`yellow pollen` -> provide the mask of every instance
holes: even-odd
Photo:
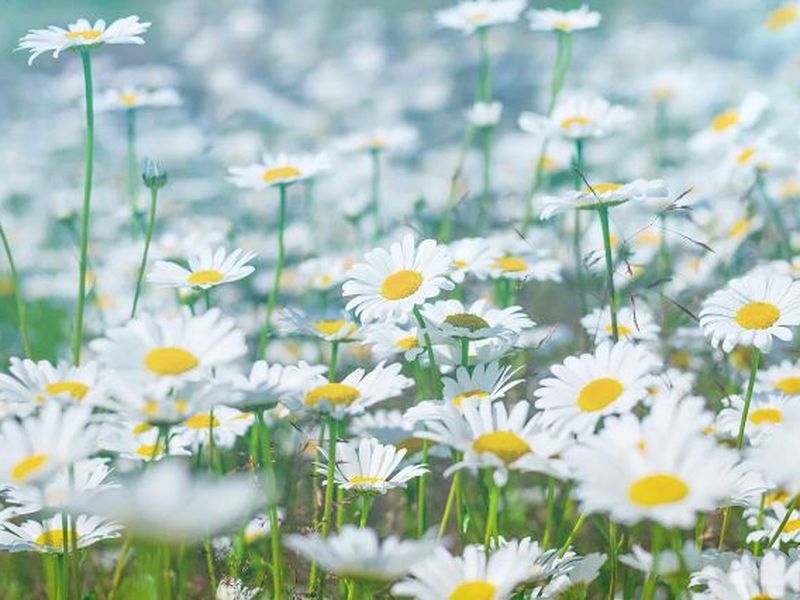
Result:
[[[494,600],[496,588],[493,584],[485,581],[475,580],[473,581],[466,581],[458,585],[450,594],[447,600]]]
[[[142,422],[137,424],[133,427],[132,432],[135,435],[137,435],[150,431],[154,426],[146,422]]]
[[[736,313],[735,320],[742,328],[750,330],[760,330],[767,329],[773,325],[780,318],[780,310],[773,304],[767,302],[755,301],[742,306]]]
[[[728,237],[732,239],[740,237],[745,234],[748,230],[750,225],[750,220],[746,218],[743,218],[736,221],[730,228],[728,232]]]
[[[124,107],[130,108],[135,106],[138,102],[138,98],[136,94],[130,93],[123,93],[119,95],[118,102]]]
[[[780,188],[780,193],[781,197],[785,199],[800,196],[800,181],[796,180],[788,180],[783,182]]]
[[[468,266],[468,265],[467,261],[457,259],[455,260],[454,260],[452,264],[453,268],[458,269],[462,269]]]
[[[766,27],[772,31],[777,31],[790,25],[797,20],[800,15],[800,10],[796,4],[792,3],[788,3],[781,6],[772,12],[768,17],[766,23]]]
[[[179,347],[159,347],[152,350],[145,356],[144,363],[147,369],[153,373],[160,376],[179,375],[191,370],[198,366],[199,362],[197,358],[191,353]]]
[[[87,30],[71,31],[66,33],[65,36],[69,39],[73,40],[81,38],[85,40],[90,41],[98,39],[103,33],[103,31],[92,29]]]
[[[622,393],[624,388],[621,382],[613,378],[599,378],[590,382],[583,387],[578,396],[577,405],[583,412],[594,412],[602,410],[614,402]]]
[[[640,478],[632,484],[628,491],[628,496],[631,502],[640,507],[654,507],[678,502],[684,499],[689,493],[689,488],[681,479],[669,474],[656,474]]]
[[[214,284],[218,283],[224,279],[224,275],[220,272],[215,270],[199,270],[201,271],[196,271],[187,276],[187,283],[198,286]]]
[[[797,531],[800,527],[800,519],[790,519],[786,524],[783,529],[783,533],[791,533]]]
[[[75,381],[64,381],[51,383],[45,386],[45,392],[51,395],[57,395],[66,393],[76,400],[82,400],[89,390],[88,386],[81,382]]]
[[[360,393],[358,389],[349,385],[338,383],[327,383],[312,389],[306,394],[304,402],[308,406],[315,406],[321,401],[326,401],[331,404],[338,406],[348,406],[354,402],[360,397]]]
[[[474,441],[472,445],[473,450],[479,453],[491,453],[501,459],[504,463],[510,464],[532,451],[527,442],[514,433],[509,431],[495,431],[483,434]]]
[[[504,256],[496,259],[495,266],[504,272],[519,272],[527,270],[528,266],[526,261],[521,258],[514,256]]]
[[[400,300],[408,297],[412,295],[419,289],[423,282],[423,277],[419,272],[412,270],[400,270],[386,277],[381,284],[381,295],[388,300]]]
[[[543,170],[547,172],[552,171],[558,166],[558,162],[551,156],[546,154],[541,158],[541,165]]]
[[[334,335],[340,332],[341,329],[345,326],[346,322],[345,320],[322,320],[314,323],[313,326],[317,332],[323,335]]]
[[[61,529],[53,529],[42,532],[34,539],[34,543],[38,546],[43,546],[53,548],[60,551],[64,549],[64,531]],[[68,528],[66,537],[68,545],[72,545],[73,539],[73,531]],[[81,537],[75,531],[75,539],[79,539]]]
[[[563,120],[560,125],[561,128],[567,130],[571,128],[576,125],[587,125],[592,121],[588,117],[577,116],[575,117],[571,117]]]
[[[603,182],[594,185],[590,188],[586,188],[585,192],[591,192],[592,188],[596,193],[601,194],[613,192],[619,190],[622,186],[622,184],[610,182]]]
[[[365,149],[373,149],[373,150],[385,148],[389,144],[386,138],[380,136],[376,136],[366,140],[362,145]]]
[[[490,327],[489,323],[484,319],[477,315],[469,313],[456,313],[447,316],[444,320],[444,322],[454,327],[468,330],[471,332]]]
[[[565,20],[561,20],[554,23],[554,27],[562,31],[568,32],[572,30],[572,25],[570,22]]]
[[[476,389],[460,393],[453,398],[453,404],[458,407],[460,407],[463,401],[468,398],[475,398],[482,399],[488,397],[489,393],[483,390],[478,390]]]
[[[736,158],[736,163],[741,166],[747,165],[756,153],[756,148],[749,146],[740,152]]]
[[[479,24],[485,22],[490,15],[486,12],[477,12],[468,16],[467,19],[470,23],[475,24]]]
[[[271,183],[300,177],[302,173],[300,169],[296,167],[287,165],[285,166],[278,166],[267,169],[264,170],[261,177],[264,182]]]
[[[12,481],[19,483],[26,481],[32,476],[45,467],[49,460],[46,454],[33,454],[17,462],[11,470],[10,474]]]
[[[737,111],[729,110],[718,115],[712,120],[711,127],[715,132],[719,133],[723,132],[738,123],[739,119]]]
[[[378,482],[385,481],[383,479],[376,477],[359,475],[349,478],[348,482],[354,485],[373,484]]]
[[[788,377],[777,381],[774,385],[775,388],[788,395],[796,395],[800,394],[800,377]]]
[[[410,336],[399,339],[395,342],[396,346],[404,351],[408,351],[418,347],[418,339],[414,336]]]
[[[617,330],[620,337],[625,337],[633,333],[632,329],[624,325],[618,323]],[[610,324],[605,326],[605,330],[607,334],[611,335],[613,333],[613,329]]]
[[[749,420],[753,425],[774,424],[782,422],[782,414],[780,410],[775,408],[762,408],[751,412],[749,416]]]
[[[777,600],[777,599],[769,595],[763,594],[757,594],[757,595],[750,597],[749,600]]]
[[[137,447],[134,453],[145,459],[151,459],[160,457],[163,453],[163,447],[160,443],[158,447],[153,444],[142,444]]]
[[[200,413],[192,416],[186,420],[184,424],[189,428],[194,429],[207,430],[210,428],[218,427],[220,424],[219,420],[215,418],[212,419],[210,414],[206,413]]]
[[[646,451],[647,447],[646,443],[644,440],[640,440],[636,443],[635,447],[638,452],[643,453]]]
[[[771,503],[778,502],[782,504],[786,504],[791,498],[791,496],[787,490],[779,489],[767,495],[765,499],[765,505],[769,506]]]

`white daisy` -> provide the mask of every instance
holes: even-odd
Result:
[[[780,543],[795,543],[800,541],[800,511],[793,509],[787,518],[787,507],[781,502],[773,502],[768,504],[765,502],[762,525],[757,526],[757,519],[748,519],[748,524],[752,527],[756,525],[746,538],[748,543],[758,540],[772,540],[780,532],[778,539]]]
[[[610,207],[620,205],[630,201],[652,203],[665,202],[669,195],[669,190],[663,180],[648,180],[640,179],[626,184],[611,182],[595,183],[581,190],[567,192],[561,196],[546,196],[541,199],[541,218],[545,220],[569,210],[582,210],[593,209],[602,205]]]
[[[148,30],[151,24],[140,22],[138,16],[130,16],[115,21],[107,28],[105,20],[99,19],[93,25],[87,20],[82,18],[70,25],[65,29],[55,26],[51,26],[46,29],[39,29],[31,30],[19,40],[18,50],[28,50],[32,53],[27,63],[31,64],[39,55],[51,51],[56,59],[63,50],[73,48],[87,48],[104,44],[135,44],[142,45],[145,41],[139,36]]]
[[[95,101],[95,110],[99,111],[130,110],[149,107],[155,108],[164,107],[173,107],[181,105],[181,98],[173,88],[149,89],[127,86],[120,89],[110,89],[98,95]]]
[[[104,393],[98,379],[98,366],[94,361],[75,367],[63,361],[54,367],[50,362],[42,360],[37,362],[27,359],[12,357],[10,361],[10,375],[0,373],[0,398],[19,406],[18,412],[26,413],[51,400],[59,400],[63,402],[77,402],[92,405]]]
[[[502,112],[502,103],[496,102],[477,102],[470,107],[466,112],[466,116],[468,121],[471,126],[480,128],[493,127],[499,123]]]
[[[424,240],[416,248],[414,236],[409,234],[403,238],[402,243],[394,243],[388,251],[382,248],[375,249],[365,255],[365,262],[354,265],[348,273],[348,279],[343,286],[343,296],[354,296],[347,304],[346,309],[355,311],[362,321],[371,321],[402,317],[406,319],[413,308],[438,295],[440,291],[453,289],[453,283],[446,277],[453,261],[446,249],[431,239]]]
[[[600,96],[582,93],[565,95],[559,99],[550,116],[541,115],[525,111],[520,115],[518,123],[522,130],[540,137],[549,137],[553,136],[574,139],[596,138],[605,137],[627,126],[633,120],[633,114],[626,108],[611,104]]]
[[[104,432],[98,444],[101,448],[114,453],[120,457],[132,461],[151,462],[160,461],[166,457],[185,456],[191,456],[191,452],[187,447],[191,440],[184,436],[169,435],[165,442],[163,433],[156,427],[146,422],[122,422]]]
[[[589,10],[588,5],[583,5],[577,10],[562,11],[551,9],[531,10],[527,12],[530,28],[535,31],[556,31],[568,33],[575,31],[594,28],[599,25],[602,17],[599,12]]]
[[[361,438],[363,439],[337,443],[334,479],[340,489],[384,494],[391,489],[406,487],[407,482],[428,472],[426,465],[414,464],[396,470],[406,454],[406,449],[398,449],[392,445],[384,445],[374,438]],[[327,464],[319,464],[318,470],[323,477],[327,470]],[[325,452],[320,448],[321,453],[327,458]]]
[[[215,445],[222,448],[232,448],[237,438],[243,436],[249,429],[256,419],[253,413],[241,411],[237,409],[222,405],[216,405],[210,411],[195,413],[184,420],[182,424],[175,428],[174,435],[178,436],[184,444],[196,448],[200,445],[208,446],[209,436],[213,433]]]
[[[462,2],[453,7],[439,11],[435,15],[437,24],[443,27],[461,30],[466,34],[470,34],[480,29],[506,23],[512,23],[518,20],[521,13],[525,6],[524,0],[476,0]]]
[[[147,275],[147,281],[153,284],[184,289],[197,288],[205,290],[220,285],[237,281],[247,277],[254,272],[255,268],[248,264],[257,256],[256,252],[243,250],[238,248],[229,254],[222,246],[213,251],[210,247],[206,247],[188,257],[188,269],[172,261],[157,261]]]
[[[769,99],[763,94],[759,92],[750,92],[739,105],[727,109],[715,115],[708,126],[694,136],[689,141],[689,147],[693,152],[706,153],[727,146],[744,131],[754,126],[760,119],[770,104]]]
[[[370,346],[373,353],[378,360],[388,360],[400,355],[408,362],[413,361],[425,352],[424,341],[420,337],[417,327],[402,327],[389,323],[370,325],[364,329],[364,343]]]
[[[466,398],[474,398],[491,401],[503,398],[507,392],[523,382],[523,379],[511,379],[519,370],[509,366],[502,367],[497,361],[486,364],[480,363],[474,366],[471,371],[463,366],[456,369],[453,377],[446,377],[442,378],[444,399],[458,407]]]
[[[485,238],[464,238],[451,243],[449,248],[453,261],[450,277],[455,283],[459,284],[463,282],[466,275],[473,275],[480,280],[486,279],[490,267],[499,253]]]
[[[793,406],[793,400],[781,394],[771,393],[757,393],[752,396],[745,425],[744,434],[753,444],[757,444],[772,433],[774,427],[784,424],[788,421],[795,423],[800,422],[800,407]],[[718,414],[716,424],[716,430],[727,435],[732,438],[737,438],[745,403],[741,396],[735,395],[722,400],[724,407]]]
[[[280,154],[276,156],[265,154],[261,162],[242,167],[230,167],[229,172],[229,180],[238,187],[260,190],[275,186],[285,186],[317,176],[322,172],[330,169],[330,164],[327,157],[323,154],[311,155],[292,155]]]
[[[800,395],[800,362],[794,362],[786,360],[777,365],[763,370],[759,370],[757,374],[756,385],[756,391],[776,391],[791,397]]]
[[[486,300],[480,299],[471,304],[468,308],[458,300],[444,300],[423,306],[422,314],[435,340],[445,340],[460,339],[477,340],[495,337],[502,338],[512,342],[525,330],[536,325],[523,312],[522,307],[516,306],[500,309],[490,307]]]
[[[321,314],[310,315],[293,307],[286,307],[279,316],[279,326],[284,333],[304,335],[330,342],[352,341],[357,336],[359,328],[357,323],[353,322],[346,313],[339,311],[327,311]]]
[[[660,326],[656,323],[651,311],[645,306],[637,304],[635,310],[628,306],[617,309],[617,329],[620,339],[631,341],[645,341],[649,342],[656,341],[660,332]],[[581,323],[588,335],[594,338],[596,344],[613,338],[610,307],[596,309],[581,319]]]
[[[240,406],[250,407],[272,405],[288,395],[299,392],[307,380],[321,375],[327,372],[328,367],[321,365],[310,365],[301,360],[297,365],[268,364],[266,361],[260,360],[253,363],[249,374],[245,375],[236,371],[223,371],[220,375],[221,379],[228,381],[233,386],[235,403]]]
[[[334,141],[334,146],[338,151],[350,153],[355,152],[402,152],[407,151],[414,147],[418,137],[417,131],[411,127],[402,125],[392,127],[375,129],[371,131],[351,134],[340,138]]]
[[[5,527],[11,534],[10,539],[4,542],[9,543],[11,551],[33,551],[47,553],[64,553],[66,540],[68,548],[75,544],[78,548],[86,548],[100,541],[119,537],[122,526],[96,516],[78,515],[74,520],[74,532],[76,539],[72,540],[73,530],[73,517],[66,517],[67,528],[65,540],[61,514],[57,514],[41,522],[30,520],[18,525],[9,522],[5,523]]]
[[[765,23],[765,27],[771,32],[780,31],[789,28],[798,22],[800,18],[800,3],[793,1],[783,3],[773,10],[767,17]]]
[[[647,389],[652,379],[650,374],[658,365],[658,360],[646,350],[626,342],[613,343],[603,342],[594,352],[566,358],[563,363],[552,366],[550,370],[553,376],[542,380],[539,387],[534,393],[536,397],[536,407],[542,411],[542,417],[545,424],[576,433],[587,433],[592,431],[604,415],[627,412],[647,396]]]
[[[764,438],[760,444],[751,448],[748,455],[753,466],[772,486],[786,491],[791,498],[800,492],[800,472],[794,467],[792,459],[787,461],[787,457],[796,456],[800,449],[800,439],[797,435],[794,427],[776,427],[772,433]]]
[[[560,261],[550,258],[548,250],[539,250],[533,251],[529,250],[525,252],[503,253],[493,258],[488,270],[489,276],[493,279],[506,279],[523,282],[528,280],[561,282],[561,272],[562,266]]]
[[[692,574],[690,581],[691,587],[702,586],[705,591],[693,593],[693,598],[700,600],[746,600],[780,598],[792,598],[791,594],[800,591],[800,561],[789,562],[785,554],[775,551],[769,551],[760,559],[753,556],[746,550],[740,558],[735,558],[727,568],[713,565],[707,566],[699,572]]]
[[[724,352],[729,353],[737,346],[754,346],[763,352],[769,352],[774,337],[789,342],[793,337],[790,327],[800,325],[800,284],[785,276],[770,277],[758,276],[748,276],[731,280],[726,288],[716,292],[705,301],[700,312],[700,324],[706,337],[710,338],[712,346],[720,346]]]

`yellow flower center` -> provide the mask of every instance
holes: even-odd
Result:
[[[745,234],[748,230],[750,225],[750,220],[746,218],[743,218],[736,221],[730,228],[728,232],[728,237],[732,239],[740,237]]]
[[[779,489],[767,495],[765,499],[765,505],[768,506],[774,502],[778,502],[782,504],[786,504],[791,498],[791,497],[788,491],[783,489]]]
[[[614,402],[622,393],[624,388],[622,384],[619,380],[612,378],[599,378],[590,382],[583,387],[578,395],[577,404],[580,409],[585,412],[594,412],[602,410]]]
[[[224,279],[224,275],[220,272],[216,270],[202,270],[191,273],[187,278],[187,283],[194,285],[209,285],[218,283]]]
[[[376,477],[360,475],[357,475],[352,477],[348,480],[352,485],[373,484],[378,482],[385,481],[383,479]]]
[[[189,428],[193,429],[208,430],[208,429],[218,427],[220,424],[219,420],[211,417],[210,413],[202,413],[191,416],[183,423]]]
[[[777,381],[774,385],[775,388],[788,395],[795,395],[800,394],[800,377],[788,377]]]
[[[475,390],[465,391],[456,395],[453,399],[453,404],[459,408],[465,399],[472,398],[476,398],[480,399],[488,397],[489,393],[483,390]]]
[[[750,146],[741,151],[736,158],[736,163],[741,166],[748,164],[755,154],[756,150],[754,147]]]
[[[152,429],[154,426],[146,422],[142,422],[137,424],[133,427],[132,432],[135,436],[146,432]]]
[[[796,180],[787,180],[782,183],[780,189],[780,194],[783,199],[793,198],[800,195],[800,181]]]
[[[749,420],[753,425],[774,424],[782,422],[782,414],[780,410],[775,408],[762,408],[751,412],[749,416]]]
[[[492,453],[507,464],[512,463],[532,451],[528,443],[512,431],[495,431],[489,433],[483,434],[476,439],[472,445],[473,450],[479,453]]]
[[[572,25],[569,21],[563,20],[554,22],[554,27],[562,31],[569,32],[572,30]]]
[[[293,166],[286,165],[284,166],[278,166],[267,169],[264,170],[262,174],[262,180],[267,183],[271,183],[299,177],[302,175],[302,171],[298,168]]]
[[[477,12],[470,14],[467,18],[468,21],[473,24],[479,24],[485,22],[490,15],[486,12]]]
[[[613,192],[619,190],[622,186],[622,184],[610,182],[602,182],[594,185],[593,184],[592,189],[588,188],[584,191],[589,192],[593,189],[595,193],[601,194]]]
[[[654,507],[678,502],[684,499],[689,493],[689,489],[686,483],[680,479],[670,474],[656,474],[641,478],[633,483],[628,490],[628,496],[632,503],[641,507]]]
[[[386,277],[381,284],[381,293],[384,298],[388,300],[398,300],[406,298],[412,295],[419,289],[423,282],[423,277],[419,272],[412,270],[400,270]]]
[[[762,330],[770,327],[780,318],[780,310],[773,304],[767,302],[755,301],[742,306],[737,312],[735,318],[736,322],[744,329],[753,330],[757,329]]]
[[[618,323],[617,328],[618,334],[620,337],[624,337],[628,336],[633,333],[632,329],[624,325]],[[613,328],[609,323],[605,328],[606,333],[610,335],[613,334]]]
[[[444,322],[454,327],[465,329],[474,332],[480,329],[487,328],[490,326],[486,320],[477,315],[469,313],[456,313],[447,316],[444,320]]]
[[[149,351],[144,360],[145,367],[153,373],[160,376],[179,375],[191,370],[198,366],[199,362],[197,358],[191,353],[179,347],[159,347]]]
[[[368,150],[376,150],[384,148],[389,144],[386,138],[379,136],[375,136],[367,139],[363,142],[362,147]]]
[[[135,106],[138,102],[138,95],[131,93],[123,93],[119,95],[118,101],[121,106],[130,108]]]
[[[590,123],[591,119],[581,116],[575,116],[563,120],[560,125],[561,128],[567,130],[571,129],[574,126],[586,125]]]
[[[494,600],[496,588],[493,584],[485,581],[475,580],[473,581],[466,581],[458,585],[450,594],[448,600]]]
[[[786,524],[783,529],[783,533],[791,533],[797,531],[800,527],[800,519],[790,519]]]
[[[345,326],[346,322],[345,320],[322,320],[314,323],[313,326],[316,331],[323,335],[334,335],[340,332],[341,329]]]
[[[314,406],[323,400],[338,406],[348,406],[354,402],[360,397],[360,393],[358,389],[349,385],[338,383],[327,383],[312,389],[307,393],[304,401],[307,406]]]
[[[27,480],[32,476],[45,467],[49,460],[47,455],[39,453],[33,454],[17,462],[11,469],[10,474],[12,481],[17,483],[21,483]]]
[[[738,111],[730,110],[719,114],[712,121],[711,126],[714,131],[720,133],[737,124],[739,120]]]
[[[521,258],[514,256],[504,256],[496,259],[495,266],[504,272],[519,272],[527,270],[528,266],[526,261]]]
[[[766,22],[766,26],[769,30],[776,31],[784,28],[790,25],[797,20],[800,15],[800,11],[795,3],[790,3],[781,6],[772,12],[768,17]]]
[[[65,34],[65,38],[66,37],[71,40],[79,39],[83,39],[89,41],[95,40],[99,38],[104,32],[99,30],[93,29],[88,30],[70,31]]]
[[[418,339],[414,336],[407,336],[409,337],[404,337],[396,341],[395,343],[397,347],[405,351],[408,351],[418,347]]]
[[[38,546],[43,546],[53,548],[60,551],[64,549],[64,540],[65,538],[63,529],[52,529],[43,532],[34,539],[34,543]],[[66,538],[69,546],[73,545],[73,534],[72,530],[68,528]],[[75,539],[79,539],[81,537],[75,531]]]
[[[88,386],[81,382],[66,380],[68,381],[54,382],[47,385],[44,387],[45,392],[51,395],[68,394],[75,400],[82,400],[89,390]]]
[[[455,260],[454,260],[452,264],[453,268],[458,269],[462,269],[468,266],[468,265],[467,261],[457,259]]]
[[[154,444],[142,444],[137,447],[134,453],[145,459],[150,459],[159,458],[163,454],[164,448],[162,444],[159,444],[158,447]]]

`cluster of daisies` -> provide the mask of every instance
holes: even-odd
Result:
[[[59,81],[69,103],[18,126],[53,145],[19,158],[0,188],[0,238],[8,268],[0,278],[0,334],[12,350],[0,387],[0,598],[148,598],[415,598],[423,600],[645,599],[771,600],[800,598],[800,363],[794,329],[800,325],[800,210],[793,89],[731,58],[700,56],[701,42],[666,22],[641,29],[615,21],[634,8],[610,9],[619,35],[597,38],[609,20],[587,5],[570,10],[532,7],[524,0],[468,0],[436,12],[414,10],[394,31],[371,11],[341,29],[371,36],[351,52],[331,52],[325,26],[287,13],[298,35],[275,34],[262,55],[242,59],[272,26],[259,2],[209,9],[213,21],[203,23],[197,0],[164,2],[165,41],[187,78],[162,65],[112,66],[109,46],[140,46],[159,29],[135,16],[32,30],[18,42],[31,62],[48,53],[68,64]],[[761,57],[800,31],[800,4],[706,1],[696,14],[698,22],[717,24],[722,14],[745,29]],[[34,180],[62,159],[83,166],[82,186],[53,174],[43,207]],[[447,101],[467,76],[475,95],[456,110]],[[507,76],[519,52],[532,81]],[[323,137],[308,153],[260,152],[306,144]],[[630,91],[611,84],[625,75]]]

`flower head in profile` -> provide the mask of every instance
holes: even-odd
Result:
[[[4,523],[7,533],[0,534],[0,547],[4,546],[12,551],[33,551],[43,553],[56,553],[60,554],[65,552],[65,546],[70,547],[74,541],[76,548],[86,548],[102,540],[115,538],[119,537],[122,526],[96,516],[78,515],[73,522],[73,517],[65,517],[67,524],[67,534],[65,538],[61,513],[57,514],[43,521],[30,520],[18,525],[11,523]]]
[[[541,218],[545,220],[553,216],[573,209],[582,210],[588,210],[597,208],[601,206],[612,207],[631,201],[653,204],[666,201],[669,196],[669,190],[664,181],[659,179],[653,180],[638,179],[629,183],[607,182],[595,183],[588,185],[583,189],[568,192],[561,196],[547,196],[542,199]]]
[[[222,246],[213,250],[209,247],[206,247],[188,257],[188,269],[181,265],[171,261],[157,261],[147,276],[148,281],[157,285],[180,288],[197,288],[205,290],[220,285],[237,281],[247,277],[254,272],[255,268],[249,264],[257,255],[254,251],[245,251],[238,248],[228,254]]]
[[[179,106],[181,102],[180,96],[173,88],[149,89],[131,86],[126,86],[119,89],[108,89],[97,97],[95,101],[95,107],[97,111],[108,111],[131,110],[141,108],[162,108]]]
[[[534,9],[527,12],[530,28],[534,31],[555,31],[567,33],[597,27],[600,23],[602,16],[599,12],[591,11],[587,5],[583,5],[578,9],[574,10],[562,11],[551,9]]]
[[[634,114],[628,109],[611,103],[597,95],[585,93],[567,94],[557,102],[550,117],[525,111],[520,115],[518,123],[523,131],[542,137],[561,137],[569,140],[605,137],[622,129],[631,123]]]
[[[133,44],[142,45],[146,42],[139,36],[148,30],[151,24],[140,22],[138,15],[115,20],[108,28],[104,20],[98,18],[93,25],[86,19],[82,18],[64,28],[51,26],[46,29],[39,29],[31,30],[19,40],[18,50],[28,50],[32,53],[27,63],[31,64],[40,55],[51,51],[54,58],[58,58],[59,54],[64,50],[73,48],[84,49],[105,44]]]
[[[462,2],[453,7],[436,12],[436,23],[443,27],[460,30],[467,35],[471,34],[481,29],[497,25],[516,22],[525,6],[524,0],[476,0]]]
[[[326,155],[322,154],[290,155],[285,154],[273,155],[265,154],[260,162],[242,167],[230,167],[228,180],[238,187],[260,190],[270,187],[285,186],[313,178],[321,173],[330,169],[330,164]]]

